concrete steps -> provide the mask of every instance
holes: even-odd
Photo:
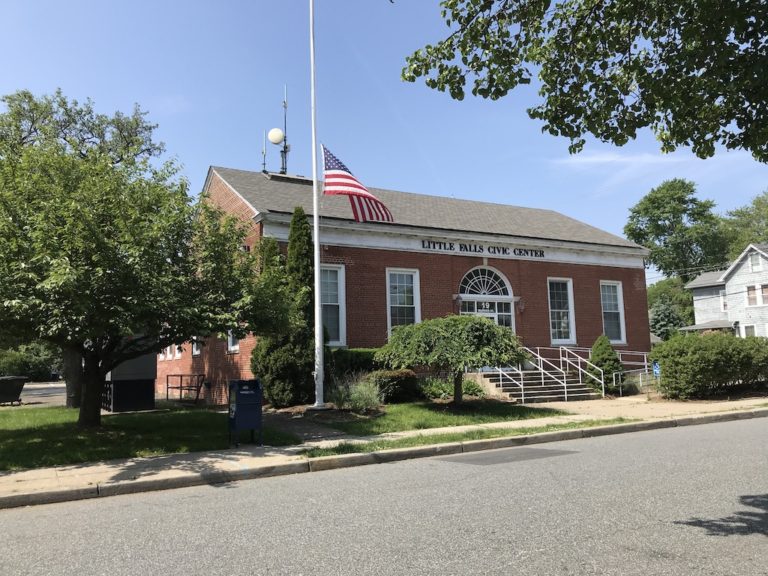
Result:
[[[483,374],[484,379],[499,391],[515,401],[525,404],[546,402],[565,401],[567,388],[567,401],[599,399],[602,395],[586,384],[579,382],[578,376],[571,374],[566,374],[565,385],[545,373],[538,370],[526,370],[521,372],[524,392],[516,382],[520,381],[521,373],[516,372],[512,374],[515,380],[498,372],[489,372]]]

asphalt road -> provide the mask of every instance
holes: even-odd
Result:
[[[768,418],[604,437],[259,480],[231,484],[0,511],[4,550],[0,555],[0,575],[254,575],[258,574],[453,575],[768,575]]]

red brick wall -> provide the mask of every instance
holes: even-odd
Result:
[[[650,343],[644,270],[523,260],[489,259],[487,264],[503,273],[511,284],[514,295],[521,297],[522,304],[515,307],[516,332],[527,346],[551,346],[549,328],[548,277],[572,278],[573,284],[577,341],[576,346],[590,347],[603,330],[600,291],[600,280],[622,281],[627,345],[618,348],[641,351],[650,350]],[[373,347],[382,345],[387,339],[386,267],[419,269],[422,319],[427,319],[458,312],[458,306],[453,297],[458,292],[460,280],[472,268],[483,265],[483,259],[461,256],[336,247],[323,247],[323,262],[345,264],[347,317],[347,342],[350,347]]]

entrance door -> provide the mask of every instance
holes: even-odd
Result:
[[[506,302],[490,300],[476,300],[463,300],[461,304],[461,314],[474,315],[488,318],[497,324],[513,329],[512,314],[512,306],[511,302]]]

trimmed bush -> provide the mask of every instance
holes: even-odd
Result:
[[[701,335],[694,334],[674,337],[668,341],[657,345],[651,353],[651,359],[660,362],[661,376],[657,383],[658,390],[666,397],[679,399],[704,398],[722,392],[735,385],[753,386],[768,379],[768,339],[755,337],[739,338],[726,333],[717,332]]]
[[[618,386],[613,387],[613,374],[617,372],[620,374],[619,379],[623,374],[623,368],[618,355],[610,343],[610,341],[606,335],[601,335],[594,343],[591,350],[589,361],[593,364],[602,369],[606,392],[612,394],[618,393]],[[603,391],[598,382],[588,378],[587,380],[589,385],[601,392]],[[589,366],[589,372],[599,379],[601,375],[600,372]]]
[[[373,382],[369,380],[362,380],[355,383],[350,387],[349,402],[350,409],[355,412],[362,413],[376,412],[381,404],[381,398],[378,386]]]
[[[353,373],[368,372],[375,370],[377,365],[374,359],[374,355],[379,350],[376,348],[354,348],[350,349],[342,348],[338,348],[331,352],[330,364],[332,377],[342,378],[347,374]]]
[[[423,380],[420,386],[422,394],[429,399],[438,399],[445,400],[452,397],[453,393],[453,383],[444,379],[431,377]],[[462,390],[464,395],[482,398],[486,396],[485,390],[473,380],[464,379],[462,382]]]
[[[380,392],[383,403],[400,403],[418,400],[424,398],[420,389],[418,379],[415,373],[411,370],[404,369],[402,370],[382,370],[371,372],[365,379],[374,383]]]

